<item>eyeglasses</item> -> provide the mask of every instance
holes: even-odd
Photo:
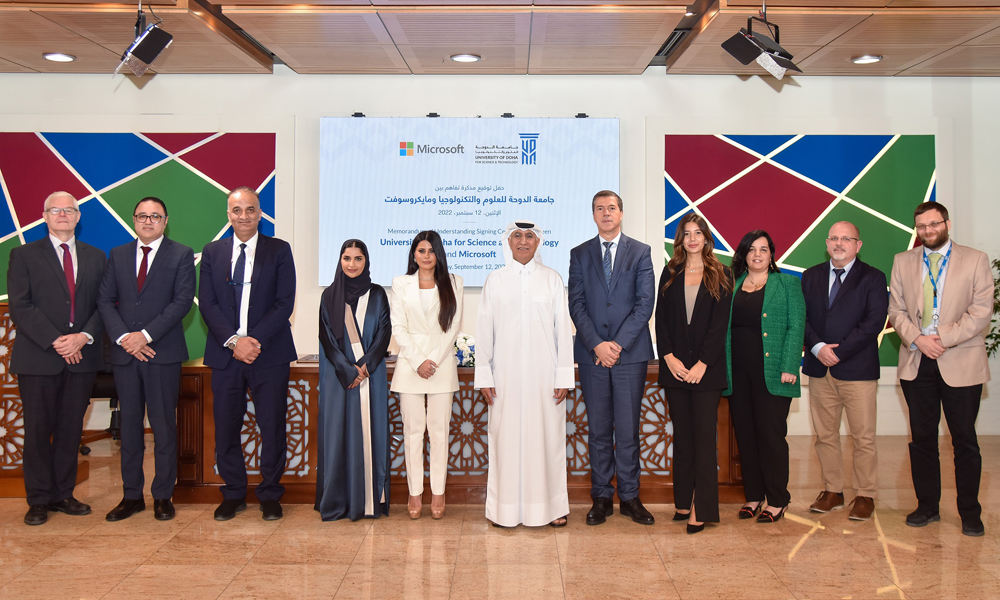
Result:
[[[926,224],[916,225],[915,228],[918,231],[923,231],[929,228],[935,229],[945,223],[945,221],[933,221]]]
[[[77,214],[78,210],[72,207],[62,208],[57,207],[53,207],[46,210],[47,213],[53,216],[57,216],[61,214],[72,217],[73,215]]]
[[[846,236],[839,237],[835,236],[830,237],[826,238],[828,242],[836,243],[840,241],[844,243],[851,243],[859,240],[859,238],[852,237]]]
[[[138,223],[150,223],[157,224],[161,222],[164,218],[164,216],[156,213],[152,214],[146,214],[142,214],[134,215],[134,220]]]

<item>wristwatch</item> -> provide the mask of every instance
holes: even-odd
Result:
[[[226,347],[231,350],[235,350],[237,343],[238,338],[235,338],[226,343]]]

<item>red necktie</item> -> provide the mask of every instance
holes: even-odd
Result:
[[[148,246],[142,246],[141,249],[143,253],[143,257],[141,261],[137,278],[137,283],[138,291],[141,292],[147,275],[148,263],[148,255],[152,248]]]
[[[69,292],[71,308],[70,321],[71,326],[75,319],[75,280],[73,262],[72,256],[68,244],[64,243],[60,245],[63,250],[63,266]]]

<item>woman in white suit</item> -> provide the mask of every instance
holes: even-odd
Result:
[[[404,431],[404,452],[409,492],[408,513],[413,520],[422,515],[424,430],[428,432],[430,443],[430,479],[432,495],[431,512],[433,518],[442,519],[445,509],[445,486],[449,452],[448,441],[454,394],[459,388],[454,343],[460,328],[464,294],[462,277],[448,274],[446,255],[440,236],[435,230],[418,233],[411,244],[406,275],[393,278],[390,302],[392,333],[400,348],[391,387],[400,396],[400,409]]]

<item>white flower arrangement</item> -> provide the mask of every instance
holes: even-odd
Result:
[[[458,366],[465,367],[475,367],[475,341],[473,337],[460,332],[457,337],[454,345],[456,352],[456,357],[458,361]]]

